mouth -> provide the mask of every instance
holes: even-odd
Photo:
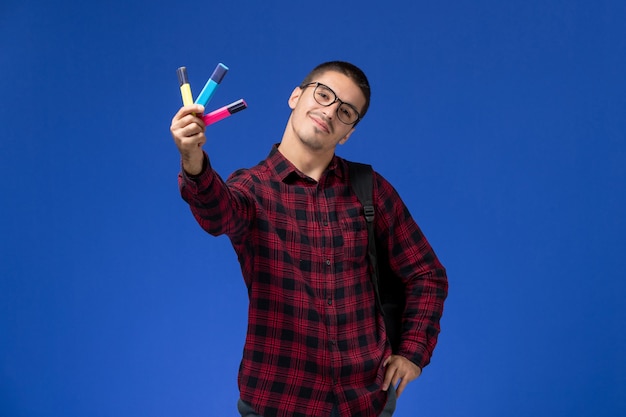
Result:
[[[330,124],[325,121],[324,119],[319,116],[315,115],[311,115],[309,116],[314,123],[318,128],[326,133],[331,133],[331,131]]]

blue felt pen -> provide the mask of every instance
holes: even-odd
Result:
[[[214,94],[218,86],[224,77],[229,68],[221,63],[219,63],[215,69],[213,73],[198,96],[195,102],[197,104],[199,104],[205,107],[210,100]]]

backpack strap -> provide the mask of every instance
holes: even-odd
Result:
[[[375,208],[373,202],[373,170],[371,165],[347,161],[349,168],[349,179],[352,187],[360,202],[363,207],[363,212],[366,222],[368,233],[368,257],[371,269],[371,279],[375,293],[376,303],[380,311],[384,316],[379,287],[379,271],[377,259],[374,225],[375,213]]]

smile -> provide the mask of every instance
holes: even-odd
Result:
[[[318,127],[319,125],[319,128],[327,133],[330,133],[330,128],[329,124],[324,121],[317,116],[316,116],[312,115],[314,116],[309,116]]]

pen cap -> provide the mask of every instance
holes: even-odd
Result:
[[[242,99],[240,99],[228,106],[228,111],[232,114],[236,113],[247,108],[247,103]]]
[[[228,67],[221,63],[219,63],[215,69],[213,73],[210,78],[214,81],[219,84],[222,80],[226,74],[227,70],[228,72]]]
[[[182,66],[184,67],[179,67],[177,70],[177,74],[180,86],[181,86],[188,83],[188,79],[186,67]]]

